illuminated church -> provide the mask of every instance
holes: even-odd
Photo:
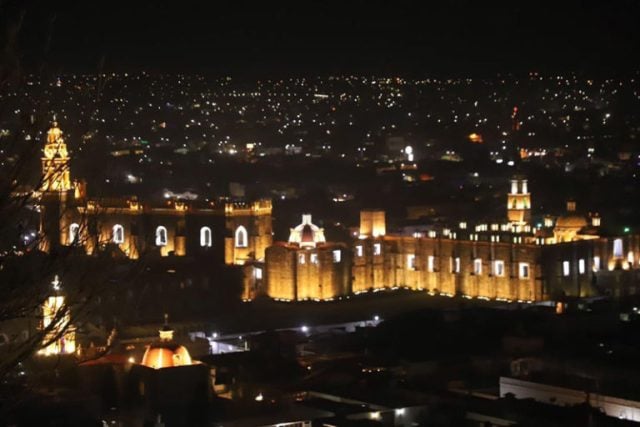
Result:
[[[59,246],[77,246],[90,255],[108,249],[132,260],[149,253],[164,256],[187,256],[244,266],[243,299],[250,300],[261,294],[280,300],[330,300],[355,293],[398,288],[421,290],[434,294],[515,301],[537,301],[561,297],[640,292],[630,279],[623,288],[620,280],[612,277],[619,272],[637,272],[640,253],[640,240],[638,235],[603,236],[599,214],[578,215],[575,202],[567,202],[567,212],[559,217],[546,216],[542,224],[531,224],[531,197],[525,177],[514,176],[506,200],[506,218],[490,223],[471,224],[463,220],[455,226],[428,229],[425,233],[387,232],[384,210],[361,211],[359,227],[350,242],[327,242],[321,228],[312,223],[311,215],[304,214],[301,224],[291,229],[288,241],[272,243],[272,201],[264,199],[247,203],[186,201],[175,199],[157,202],[126,198],[88,198],[84,182],[72,181],[68,153],[62,132],[55,123],[48,132],[42,160],[43,180],[40,186],[41,249],[47,251]]]
[[[272,245],[271,201],[267,199],[239,203],[226,201],[214,202],[183,201],[178,199],[166,200],[158,203],[140,200],[136,197],[122,198],[87,198],[86,185],[83,181],[72,181],[69,156],[62,132],[55,122],[47,134],[42,161],[42,182],[40,186],[41,233],[40,248],[46,252],[58,246],[79,246],[89,255],[110,248],[131,259],[136,259],[144,254],[155,253],[161,256],[199,256],[229,264],[243,264],[248,261],[264,259],[265,249]]]
[[[311,215],[305,214],[302,218],[302,223],[291,229],[288,242],[279,242],[266,249],[265,265],[267,280],[267,294],[275,298],[285,300],[327,300],[339,295],[345,295],[351,292],[350,285],[350,253],[346,244],[326,241],[324,235],[324,230],[313,224]]]
[[[330,300],[351,294],[388,289],[404,288],[448,296],[528,302],[576,296],[583,297],[604,294],[616,295],[639,292],[632,284],[621,288],[618,273],[637,271],[640,252],[640,237],[632,235],[606,237],[601,234],[601,219],[598,214],[578,215],[574,201],[567,202],[567,213],[558,217],[546,216],[542,225],[531,225],[531,199],[526,178],[513,177],[507,199],[506,220],[473,225],[461,221],[456,227],[434,229],[424,232],[387,234],[384,211],[370,210],[360,212],[360,225],[348,247],[340,247],[337,243],[327,244],[310,222],[310,216],[304,215],[302,224],[291,231],[289,242],[278,243],[268,248],[264,266],[256,264],[245,274],[244,293],[245,301],[263,293],[277,300]]]

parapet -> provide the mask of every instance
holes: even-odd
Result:
[[[231,202],[225,204],[225,214],[228,216],[232,216],[236,215],[240,216],[251,215],[270,215],[272,212],[272,201],[269,199],[260,199],[253,202]]]

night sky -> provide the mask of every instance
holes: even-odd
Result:
[[[640,2],[636,0],[588,2],[571,1],[491,3],[476,1],[417,2],[347,1],[250,2],[238,1],[129,1],[37,2],[0,0],[0,13],[6,41],[7,29],[20,28],[13,51],[27,67],[45,65],[62,70],[111,70],[134,69],[177,71],[200,71],[265,74],[355,72],[414,74],[449,74],[472,75],[486,73],[576,71],[612,73],[635,71],[638,67]]]

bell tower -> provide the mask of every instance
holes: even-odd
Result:
[[[233,264],[242,265],[248,261],[264,259],[266,248],[272,245],[272,204],[270,199],[261,199],[251,203],[239,202],[225,204],[225,221],[228,234],[225,238],[225,263],[229,265]]]
[[[44,155],[42,158],[42,182],[41,189],[43,192],[50,191],[67,191],[71,189],[68,151],[62,135],[63,133],[54,121],[51,128],[48,130],[46,142],[44,149]]]
[[[70,244],[69,227],[71,223],[70,213],[67,208],[67,204],[71,200],[73,187],[70,179],[69,156],[62,132],[55,121],[47,132],[42,161],[42,171],[40,187],[41,196],[40,203],[41,214],[40,225],[40,250],[49,251],[52,246]]]
[[[531,214],[531,197],[528,189],[527,180],[521,176],[516,176],[511,179],[511,190],[508,194],[507,207],[507,216],[509,222],[522,225],[530,222]]]

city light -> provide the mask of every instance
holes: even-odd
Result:
[[[86,424],[159,425],[181,419],[189,424],[296,426],[358,424],[420,425],[427,418],[443,425],[491,420],[521,425],[579,424],[586,419],[599,426],[615,418],[640,421],[639,378],[631,374],[640,349],[633,328],[640,320],[640,215],[636,206],[640,193],[640,91],[636,10],[603,2],[597,9],[556,3],[552,10],[534,5],[525,13],[514,5],[403,3],[384,8],[350,1],[309,13],[304,8],[256,5],[169,2],[161,7],[131,1],[92,13],[86,8],[4,7],[0,30],[10,37],[0,61],[0,144],[2,232],[0,236],[0,391],[10,424],[28,419],[35,426],[62,419]],[[41,28],[54,35],[42,47]]]

